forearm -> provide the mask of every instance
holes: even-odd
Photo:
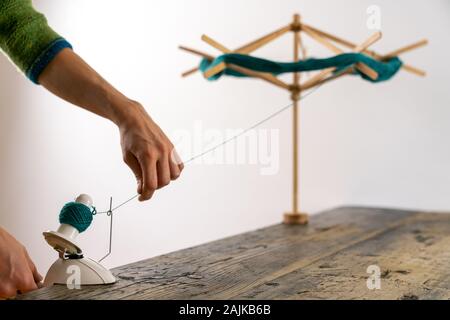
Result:
[[[110,120],[119,125],[133,113],[140,110],[140,106],[127,98],[104,79],[94,70],[80,57],[76,53],[69,49],[64,49],[52,60],[44,70],[39,77],[39,83],[56,95],[69,102]]]

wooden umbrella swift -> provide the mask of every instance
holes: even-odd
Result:
[[[204,78],[211,78],[227,70],[232,70],[246,76],[260,79],[289,92],[292,103],[292,164],[293,168],[292,185],[292,210],[284,215],[283,221],[287,224],[306,224],[308,220],[308,214],[300,210],[300,198],[299,187],[300,171],[299,154],[300,148],[299,141],[299,119],[300,115],[299,102],[302,92],[311,89],[331,80],[337,79],[347,74],[358,72],[367,78],[376,81],[379,76],[378,72],[364,62],[358,62],[337,73],[338,67],[329,67],[318,71],[311,77],[301,83],[301,72],[293,72],[292,83],[286,83],[272,73],[257,71],[235,64],[222,61],[203,71]],[[425,45],[429,42],[424,40],[405,46],[383,55],[369,49],[371,45],[381,39],[382,35],[378,30],[360,44],[356,44],[311,26],[302,22],[299,14],[295,14],[291,23],[253,41],[233,50],[206,35],[202,35],[202,40],[223,54],[230,54],[249,55],[254,51],[289,32],[293,32],[293,62],[299,62],[306,59],[306,50],[302,43],[302,36],[305,34],[337,55],[346,53],[342,47],[350,49],[352,53],[361,53],[377,61],[382,62]],[[213,61],[218,57],[198,50],[183,46],[179,46],[180,49],[203,58],[209,61]],[[408,64],[402,63],[401,69],[419,76],[425,76],[425,72]],[[200,70],[198,66],[181,73],[184,78]]]

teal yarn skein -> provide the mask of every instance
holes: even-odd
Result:
[[[400,69],[402,65],[402,62],[397,56],[385,61],[379,61],[364,54],[360,53],[346,53],[323,59],[319,59],[311,58],[294,62],[281,62],[273,61],[242,54],[231,53],[224,54],[211,61],[207,59],[202,59],[199,67],[202,72],[206,71],[222,62],[237,65],[254,71],[270,73],[277,75],[285,73],[307,71],[320,70],[332,67],[336,67],[335,74],[359,62],[364,63],[378,73],[378,78],[374,80],[356,70],[353,74],[358,74],[364,79],[373,82],[379,82],[388,80],[394,76]],[[223,74],[236,77],[244,77],[248,76],[232,69],[225,69],[225,70],[207,79],[210,80],[218,80]]]
[[[70,202],[66,204],[61,210],[59,216],[59,222],[62,224],[67,224],[72,226],[77,229],[80,233],[84,232],[91,224],[93,219],[93,215],[89,207],[84,204],[76,202]]]

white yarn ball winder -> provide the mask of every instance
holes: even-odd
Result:
[[[44,282],[44,286],[50,286],[56,284],[61,284],[66,285],[73,282],[71,275],[79,270],[79,285],[94,285],[111,284],[116,282],[115,278],[109,270],[104,267],[98,262],[84,256],[82,251],[75,240],[79,233],[77,229],[70,225],[62,223],[56,231],[51,231],[43,232],[44,237],[48,244],[58,252],[59,258],[52,264],[47,273]],[[86,205],[89,209],[93,209],[93,200],[89,195],[81,194],[76,198],[75,202]]]

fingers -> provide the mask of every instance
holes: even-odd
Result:
[[[2,279],[2,283],[0,286],[0,299],[4,299],[11,298],[15,297],[18,293],[24,293],[32,291],[38,289],[38,286],[33,276],[33,274],[26,266],[22,269],[17,271],[16,274],[6,279]]]
[[[0,227],[0,298],[10,298],[16,296],[17,293],[22,293],[37,289],[38,288],[36,283],[42,280],[42,278],[37,271],[36,267],[29,256],[26,248],[7,232]]]
[[[149,200],[153,195],[156,190],[168,185],[171,180],[177,179],[180,175],[184,167],[179,157],[172,148],[171,153],[155,151],[153,153],[149,151],[140,154],[137,158],[139,169],[134,169],[133,172],[141,172],[142,180],[140,194],[139,200],[142,201]],[[132,162],[127,160],[127,164]],[[172,159],[178,159],[175,161]]]
[[[148,118],[144,118],[144,126],[141,127],[137,125],[129,127],[125,126],[121,128],[121,142],[123,153],[123,159],[133,172],[138,182],[138,192],[140,201],[149,200],[157,189],[159,189],[169,184],[171,180],[177,179],[184,167],[172,144],[159,127]]]
[[[170,172],[170,176],[172,180],[175,180],[180,176],[181,172],[179,165],[170,160],[169,162]]]
[[[26,276],[19,280],[21,281],[19,283],[18,281],[17,290],[21,292],[19,293],[24,293],[38,289],[38,287],[33,277],[33,275],[30,271]]]
[[[130,152],[126,152],[124,156],[124,161],[130,168],[134,174],[136,178],[137,184],[137,190],[138,194],[142,194],[143,184],[142,173],[141,166],[137,158]]]
[[[6,299],[15,297],[15,296],[17,293],[17,288],[11,284],[7,283],[6,284],[0,285],[0,299]]]
[[[43,276],[39,273],[36,267],[33,268],[35,269],[32,269],[33,276],[35,283],[39,285],[43,280]]]
[[[28,266],[23,266],[23,271],[19,279],[17,279],[17,290],[23,293],[38,289],[37,283],[42,281],[42,276],[38,272],[36,267],[29,255],[27,250],[23,248],[25,258]]]
[[[168,185],[170,183],[171,179],[171,171],[169,162],[168,157],[164,156],[157,162],[158,178],[158,189]]]
[[[13,274],[9,275],[7,279],[3,278],[2,284],[0,286],[0,298],[11,298],[15,296],[19,293],[24,293],[38,289],[37,280],[42,281],[42,276],[41,278],[35,270],[36,276],[33,272],[27,263],[27,258],[28,257],[24,256],[22,262],[18,267]]]
[[[142,155],[138,158],[140,166],[142,173],[142,189],[140,194],[139,201],[143,201],[148,200],[152,197],[154,192],[158,187],[157,161],[158,160],[154,159],[150,153],[147,153]]]
[[[28,261],[28,265],[32,273],[34,281],[37,284],[39,284],[43,279],[42,275],[40,275],[35,265],[29,255],[27,251],[26,252],[26,256]]]
[[[182,161],[175,148],[173,148],[171,152],[170,165],[171,170],[171,174],[172,180],[174,180],[178,178],[184,168],[184,165]]]
[[[161,188],[169,184],[171,180],[177,179],[184,167],[180,158],[174,150],[173,145],[161,129],[148,114],[143,106],[137,102],[133,101],[129,101],[129,107],[127,112],[120,117],[117,122],[119,128],[121,139],[121,145],[125,161],[134,173],[138,181],[138,186],[139,200],[143,201],[150,199],[156,189]],[[175,161],[172,161],[172,154]]]

